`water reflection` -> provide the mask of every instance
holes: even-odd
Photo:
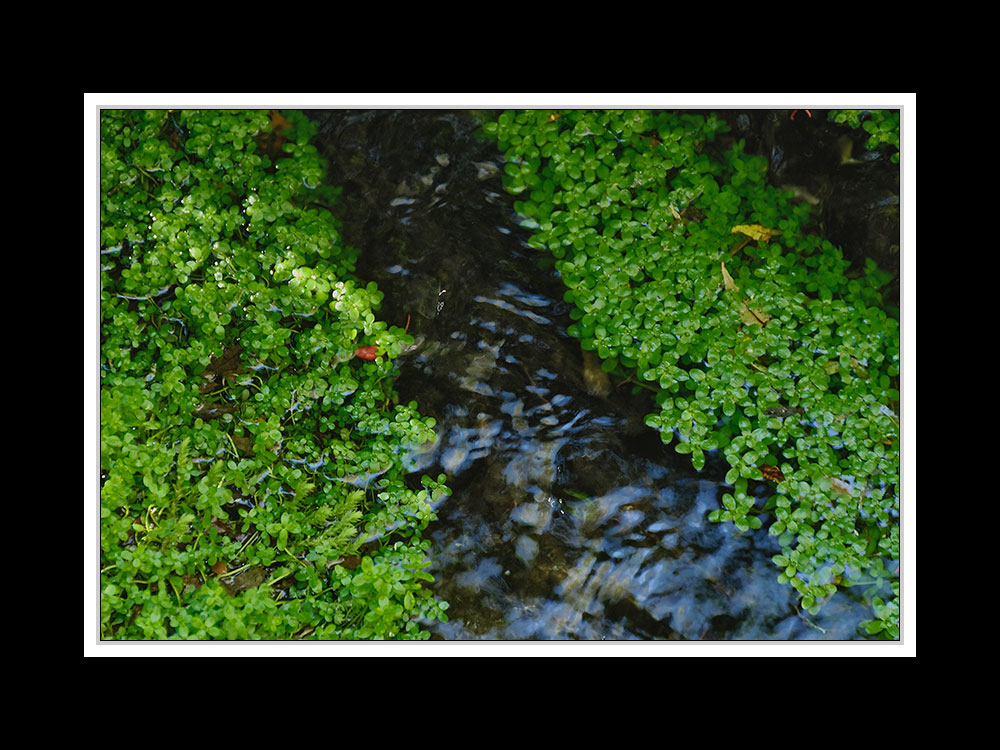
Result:
[[[508,304],[492,306],[494,317],[481,312],[460,335],[450,335],[447,356],[422,354],[406,366],[423,370],[439,391],[468,394],[447,403],[440,425],[440,442],[422,458],[426,467],[438,466],[448,474],[455,493],[438,508],[440,520],[430,528],[436,590],[451,603],[451,622],[432,626],[436,636],[448,639],[711,639],[852,638],[853,627],[832,617],[804,618],[796,610],[791,588],[778,583],[770,557],[781,550],[771,537],[708,522],[707,513],[719,507],[723,469],[714,466],[699,474],[621,411],[628,399],[602,400],[582,392],[579,380],[552,368],[554,347],[563,346],[549,321],[560,318],[556,302],[533,292],[520,297],[508,282],[503,292]],[[510,320],[522,320],[527,335],[511,336]]]
[[[435,591],[450,603],[450,622],[430,624],[434,637],[452,640],[497,639],[852,639],[866,608],[841,593],[814,619],[797,612],[792,588],[778,583],[770,558],[780,550],[775,540],[762,532],[741,533],[730,524],[710,524],[706,515],[719,507],[726,467],[713,456],[701,473],[659,440],[641,419],[651,405],[621,389],[604,398],[587,389],[579,344],[564,334],[569,318],[559,278],[542,268],[512,216],[509,199],[498,193],[495,153],[473,137],[468,115],[414,111],[402,113],[338,113],[323,125],[335,182],[347,185],[343,198],[349,207],[344,232],[349,243],[366,249],[359,272],[377,281],[386,296],[381,316],[390,321],[414,320],[410,330],[423,344],[400,359],[399,391],[437,419],[438,443],[409,458],[414,474],[447,472],[453,493],[436,508],[439,518],[428,530]],[[435,180],[448,181],[447,202],[433,189]],[[398,185],[417,185],[399,202]]]

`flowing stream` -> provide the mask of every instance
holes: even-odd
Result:
[[[401,398],[418,402],[421,413],[436,418],[438,439],[433,448],[411,458],[414,473],[447,473],[453,493],[435,508],[439,518],[427,529],[435,591],[450,603],[449,622],[431,624],[432,637],[450,640],[630,639],[757,640],[856,639],[855,623],[870,616],[867,605],[841,591],[814,618],[796,608],[793,588],[776,582],[778,571],[769,559],[781,550],[766,531],[740,533],[733,525],[708,522],[706,514],[720,506],[727,466],[714,456],[700,473],[642,422],[652,400],[609,385],[565,330],[570,321],[561,283],[544,254],[529,248],[499,179],[500,157],[491,143],[476,139],[474,113],[428,110],[311,112],[320,124],[319,144],[330,165],[330,181],[344,188],[339,202],[345,242],[363,250],[359,276],[376,281],[385,294],[380,316],[391,325],[406,326],[419,345],[399,360]]]

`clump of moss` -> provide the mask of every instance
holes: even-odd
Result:
[[[395,357],[413,339],[376,318],[382,292],[353,276],[356,251],[343,245],[329,207],[336,194],[323,184],[324,166],[310,140],[314,128],[301,113],[154,110],[101,112],[101,138],[101,432],[101,635],[108,639],[426,638],[420,624],[444,616],[446,606],[426,588],[428,559],[421,531],[433,516],[431,502],[447,492],[443,477],[414,479],[405,472],[406,450],[434,439],[433,421],[418,414],[416,404],[399,404],[392,387]],[[361,346],[375,347],[375,359],[354,356]]]
[[[708,451],[721,452],[731,467],[725,480],[733,486],[710,517],[748,531],[764,527],[782,543],[782,553],[774,558],[779,578],[797,589],[803,607],[814,614],[839,587],[862,586],[875,615],[860,626],[865,633],[898,638],[899,322],[882,310],[880,290],[890,276],[871,264],[856,272],[831,243],[804,231],[810,209],[767,183],[765,159],[745,153],[742,141],[723,149],[714,138],[727,127],[719,118],[688,113],[631,111],[505,111],[483,127],[505,153],[504,187],[519,198],[514,206],[534,233],[529,243],[552,254],[575,308],[570,332],[620,380],[655,390],[659,409],[645,420],[700,469]],[[754,491],[765,483],[774,489],[764,498]]]

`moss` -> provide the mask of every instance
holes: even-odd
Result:
[[[431,500],[447,492],[442,477],[415,479],[404,474],[403,459],[408,448],[434,439],[433,421],[422,417],[414,404],[400,404],[392,389],[393,359],[412,339],[376,318],[381,292],[352,275],[358,251],[343,245],[329,209],[337,194],[323,184],[324,166],[310,142],[313,127],[300,113],[153,110],[101,112],[101,632],[105,639],[425,638],[421,623],[440,617],[446,608],[426,587],[426,547],[420,533],[432,517]],[[379,355],[366,360],[354,355],[360,346],[375,347]]]
[[[552,253],[574,308],[569,332],[604,361],[604,369],[656,391],[659,410],[645,420],[701,470],[708,452],[721,452],[731,467],[725,479],[733,487],[710,517],[747,531],[764,528],[779,539],[783,552],[774,558],[780,580],[796,588],[804,608],[815,613],[839,587],[862,586],[874,610],[872,619],[858,625],[868,634],[898,638],[899,325],[881,306],[881,288],[889,277],[873,265],[852,270],[839,249],[805,230],[810,208],[766,182],[766,160],[744,152],[742,141],[724,148],[714,138],[727,127],[717,117],[666,111],[508,111],[483,127],[505,153],[504,187],[517,197],[515,207],[533,233],[529,244]],[[763,500],[752,489],[763,481],[774,490]]]

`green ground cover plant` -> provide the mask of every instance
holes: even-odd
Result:
[[[893,149],[890,159],[894,164],[899,162],[900,135],[899,131],[900,121],[900,110],[831,110],[828,114],[829,119],[837,123],[845,124],[854,129],[861,129],[869,135],[865,146],[870,150],[876,150],[885,144]]]
[[[403,329],[376,319],[382,292],[352,275],[358,252],[343,245],[330,207],[336,192],[324,185],[324,165],[310,139],[315,128],[300,112],[109,110],[101,112],[100,337],[100,632],[103,639],[417,639],[429,637],[421,622],[445,618],[447,604],[431,595],[423,530],[432,517],[431,503],[448,492],[443,476],[415,478],[407,473],[406,452],[434,438],[433,420],[420,416],[415,403],[401,404],[392,388],[395,358],[412,340]]]
[[[529,243],[552,254],[574,308],[570,330],[585,350],[595,351],[620,383],[654,390],[659,409],[645,420],[701,470],[710,451],[721,453],[730,467],[725,480],[733,487],[710,517],[749,533],[762,528],[779,539],[782,551],[774,557],[778,579],[796,588],[803,608],[814,615],[839,588],[851,587],[871,605],[872,617],[859,624],[860,633],[881,638],[899,638],[899,324],[883,307],[880,291],[890,276],[872,264],[852,269],[838,248],[806,230],[810,207],[766,182],[766,159],[745,153],[742,140],[724,145],[717,137],[728,128],[719,118],[680,111],[505,111],[483,128],[505,154],[504,187],[517,197],[515,208],[533,233]]]

